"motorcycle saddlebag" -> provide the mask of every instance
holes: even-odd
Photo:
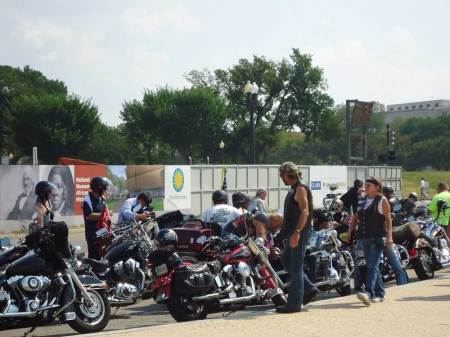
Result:
[[[178,293],[186,295],[197,295],[205,292],[209,290],[213,287],[213,276],[208,266],[204,262],[199,264],[181,266],[175,269],[173,276],[174,288]]]

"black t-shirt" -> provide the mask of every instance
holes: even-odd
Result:
[[[104,209],[106,207],[106,203],[104,198],[97,198],[90,192],[85,196],[82,207],[85,225],[85,232],[93,235],[96,230],[96,225],[98,220],[88,220],[86,219],[90,214],[95,213],[101,213]]]

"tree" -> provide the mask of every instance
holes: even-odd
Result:
[[[41,163],[53,163],[61,156],[71,156],[81,158],[92,141],[93,133],[100,122],[97,108],[89,101],[83,101],[78,96],[49,95],[31,96],[26,95],[17,97],[12,100],[11,104],[14,115],[13,125],[15,132],[14,138],[18,151],[23,154],[30,153],[33,146],[37,146],[39,150],[39,159]]]
[[[182,157],[185,162],[189,156],[195,159],[204,158],[209,155],[213,160],[219,156],[218,143],[225,137],[227,128],[226,119],[228,111],[223,99],[212,90],[205,87],[195,87],[188,89],[174,90],[167,88],[162,88],[155,91],[146,91],[143,98],[142,103],[136,100],[125,103],[121,115],[124,122],[124,128],[127,136],[145,146],[150,160],[152,154],[162,146],[168,146],[173,149],[173,158],[177,151]]]
[[[283,59],[278,62],[269,60],[264,57],[254,56],[253,60],[241,59],[237,64],[226,70],[216,69],[213,74],[206,70],[200,71],[193,70],[184,77],[195,87],[207,87],[215,91],[225,98],[230,107],[229,123],[235,144],[239,139],[242,145],[239,150],[248,149],[248,134],[250,134],[249,116],[243,91],[244,86],[247,81],[256,82],[260,89],[255,121],[257,135],[256,156],[258,160],[268,147],[273,146],[277,133],[281,130],[301,130],[308,138],[316,135],[320,135],[324,125],[332,114],[331,107],[334,101],[325,91],[327,86],[321,69],[313,65],[311,55],[303,54],[297,49],[293,49],[289,59]],[[244,151],[244,158],[248,158],[247,151]]]

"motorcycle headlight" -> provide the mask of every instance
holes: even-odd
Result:
[[[261,248],[263,248],[265,245],[265,240],[261,237],[259,237],[255,239],[255,243]]]

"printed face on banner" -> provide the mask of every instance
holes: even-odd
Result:
[[[0,191],[0,220],[31,220],[34,210],[36,199],[34,191],[35,186],[38,181],[38,166],[24,165],[6,165],[1,167],[0,174],[0,186],[2,187]]]

